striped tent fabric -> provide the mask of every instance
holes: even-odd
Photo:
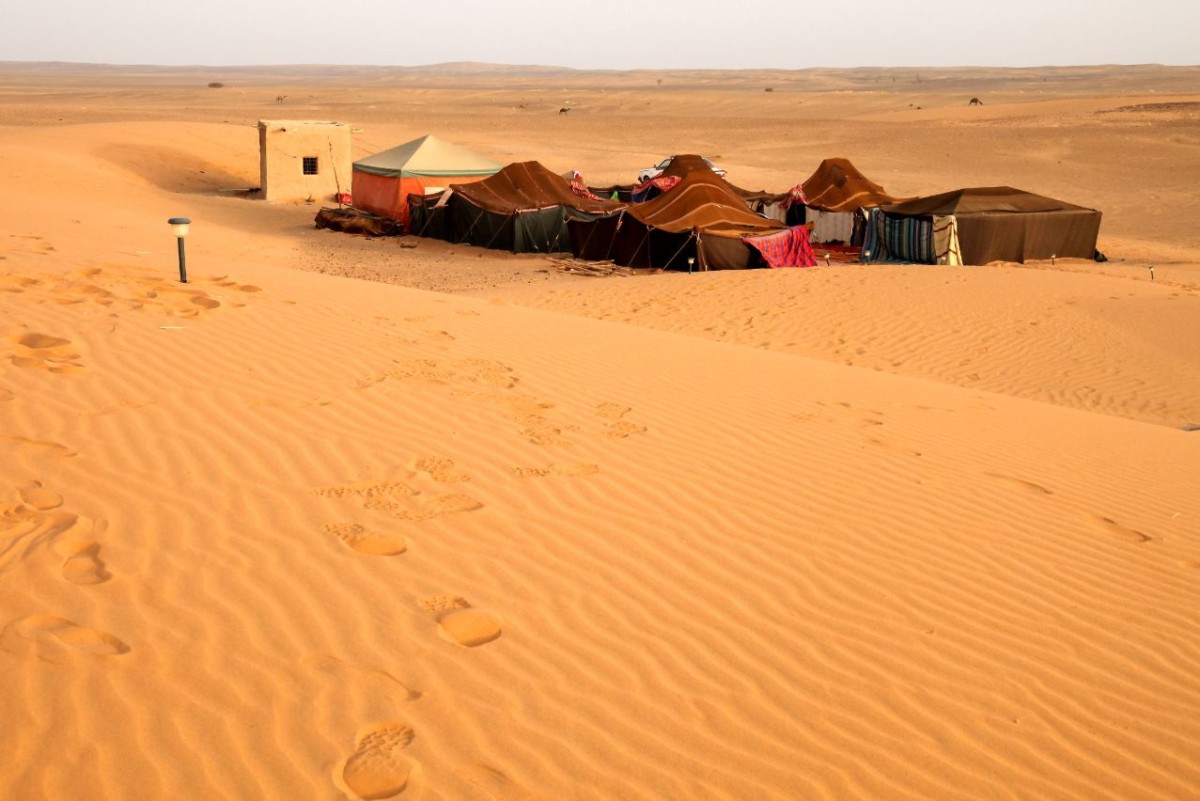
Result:
[[[883,220],[883,240],[885,248],[884,260],[928,264],[936,264],[936,256],[933,239],[933,223],[930,217],[895,217],[884,215]]]
[[[957,266],[962,265],[961,251],[957,228],[957,222],[954,214],[945,216],[934,216],[933,221],[933,233],[936,261],[938,265]]]
[[[867,214],[861,258],[864,263],[886,261],[886,251],[884,243],[883,223],[884,217],[879,208],[866,209]]]

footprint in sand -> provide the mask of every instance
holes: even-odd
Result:
[[[24,292],[27,288],[36,286],[41,283],[39,280],[20,276],[8,275],[0,276],[0,292],[20,293]]]
[[[570,446],[575,443],[562,437],[564,430],[578,430],[575,426],[557,424],[540,414],[525,414],[514,416],[521,427],[519,433],[533,444],[551,446]]]
[[[38,545],[47,545],[62,559],[61,572],[64,579],[77,584],[96,584],[105,582],[111,577],[99,555],[100,547],[93,538],[103,533],[108,525],[103,519],[95,521],[69,512],[56,511],[63,503],[62,496],[44,486],[38,480],[17,487],[22,503],[13,505],[0,505],[0,570],[4,567],[7,559],[28,557]]]
[[[893,444],[877,438],[868,438],[867,441],[870,444],[883,449],[915,457],[922,457],[924,453],[899,445]]]
[[[18,488],[22,501],[37,510],[47,510],[59,507],[63,502],[62,496],[44,487],[40,481],[33,481]]]
[[[1109,533],[1117,536],[1127,541],[1137,544],[1148,542],[1152,540],[1152,537],[1142,532],[1127,527],[1108,517],[1093,515],[1093,519],[1105,530]]]
[[[475,498],[463,494],[443,493],[418,493],[415,504],[408,508],[388,507],[384,509],[400,519],[418,522],[431,520],[442,515],[474,511],[482,508],[483,504]]]
[[[447,612],[438,618],[439,634],[443,639],[461,646],[473,648],[490,642],[501,637],[502,627],[500,622],[493,614],[471,608]]]
[[[599,465],[593,463],[574,462],[570,463],[554,463],[544,467],[511,467],[508,471],[520,478],[540,478],[552,476],[574,477],[579,476],[593,475],[599,472]]]
[[[355,388],[365,389],[389,380],[409,381],[462,388],[483,386],[496,389],[511,389],[518,381],[511,368],[501,363],[484,359],[470,359],[456,360],[447,364],[432,359],[413,359],[403,362],[396,362],[397,366],[359,380]]]
[[[437,595],[432,595],[424,597],[418,601],[418,606],[426,611],[438,613],[468,608],[470,607],[470,603],[465,599],[459,596]]]
[[[644,426],[625,421],[620,421],[610,424],[605,431],[605,435],[612,438],[623,439],[633,435],[646,433],[648,429]]]
[[[61,570],[63,578],[73,583],[83,585],[99,584],[108,581],[111,577],[99,555],[99,544],[92,542],[77,547],[65,557]]]
[[[464,777],[477,786],[483,789],[494,801],[544,801],[545,797],[535,793],[518,784],[501,771],[488,765],[478,764],[464,767],[459,770]]]
[[[360,689],[373,696],[385,696],[392,700],[406,703],[420,699],[422,693],[409,687],[390,673],[381,669],[353,664],[329,654],[314,654],[301,661],[305,666],[329,675],[339,688],[348,692],[353,692]]]
[[[365,507],[374,508],[373,501],[389,502],[396,497],[417,495],[418,491],[403,482],[385,481],[367,481],[315,488],[316,495],[336,498],[357,497],[363,500]]]
[[[107,581],[112,577],[100,556],[100,545],[92,538],[101,536],[107,530],[107,520],[94,520],[84,517],[78,517],[71,526],[53,540],[52,549],[62,559],[61,572],[63,578],[73,583],[81,585],[99,584]]]
[[[338,498],[349,497],[359,497],[364,508],[386,512],[400,519],[415,521],[426,521],[445,514],[472,511],[482,508],[483,504],[471,496],[448,493],[425,493],[407,484],[387,481],[366,481],[352,484],[317,488],[315,492],[319,495]]]
[[[53,615],[44,614],[31,616],[17,621],[14,625],[15,631],[22,637],[41,643],[62,646],[72,651],[101,656],[113,656],[128,653],[131,649],[128,645],[112,635],[105,632],[84,627],[68,619]]]
[[[30,333],[10,338],[14,343],[31,350],[47,350],[62,347],[71,344],[69,340],[44,334],[36,333]]]
[[[338,537],[347,546],[360,554],[375,556],[393,556],[405,553],[408,547],[407,540],[399,534],[379,534],[368,531],[365,527],[359,524],[336,524],[332,523],[325,526],[325,531]]]
[[[263,291],[260,287],[253,285],[245,285],[231,280],[227,280],[227,276],[220,276],[212,278],[210,282],[220,287],[248,293],[255,293]]]
[[[1054,495],[1053,491],[1037,483],[1014,477],[985,471],[984,475],[993,478],[1005,481],[1039,495]]]
[[[56,537],[72,528],[78,521],[78,515],[62,512],[42,512],[24,504],[0,504],[0,538],[5,541],[4,546],[0,551],[0,556],[15,549],[17,540],[28,537],[29,541],[24,550],[27,554],[35,544],[53,541]]]
[[[339,772],[345,787],[363,801],[392,798],[404,791],[418,766],[417,762],[404,755],[404,751],[416,735],[410,726],[397,722],[391,722],[363,727],[357,734],[355,752],[341,764]]]
[[[81,355],[70,351],[71,342],[65,339],[35,332],[11,336],[7,339],[14,347],[9,359],[14,366],[27,369],[41,369],[60,374],[79,372],[84,369],[78,362]]]
[[[426,473],[435,481],[439,483],[457,483],[470,481],[469,475],[457,469],[453,461],[447,458],[433,457],[422,457],[415,460],[414,469],[418,472]]]
[[[444,639],[455,644],[472,648],[488,643],[500,637],[502,633],[502,624],[498,617],[490,613],[474,608],[463,598],[454,596],[429,596],[418,602],[421,608],[437,613],[438,633]]]
[[[202,309],[215,309],[221,306],[221,302],[201,294],[190,297],[190,303]]]
[[[625,438],[635,434],[641,434],[647,431],[646,427],[623,420],[624,415],[632,411],[630,407],[610,402],[605,402],[597,405],[595,411],[598,416],[609,421],[604,432],[606,436],[617,438]]]
[[[47,440],[37,440],[25,437],[0,435],[0,450],[7,449],[5,452],[9,455],[21,454],[35,461],[46,459],[61,459],[72,458],[78,454],[66,446],[59,443]]]

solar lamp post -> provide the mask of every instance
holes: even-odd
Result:
[[[177,237],[180,283],[187,283],[185,249],[184,241],[189,231],[191,220],[185,217],[174,217],[167,220],[171,227],[172,233]]]

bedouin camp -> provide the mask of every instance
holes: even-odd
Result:
[[[864,261],[904,261],[922,263],[981,265],[996,261],[1024,262],[1028,260],[1061,257],[1093,259],[1095,255],[1102,212],[1006,186],[967,188],[882,206],[870,213],[863,256]]]
[[[608,215],[623,207],[621,202],[586,196],[573,190],[571,181],[551,171],[536,161],[508,164],[493,176],[469,184],[451,184],[440,197],[410,196],[411,233],[457,243],[518,252],[565,252],[571,250],[567,220],[588,220]]]
[[[409,194],[421,195],[441,191],[452,182],[460,184],[483,179],[499,171],[501,166],[465,148],[429,135],[414,140],[354,162],[352,166],[352,194],[354,207],[398,222],[407,229],[409,220],[407,198]]]
[[[784,193],[747,190],[730,183],[706,158],[692,154],[673,155],[658,174],[639,185],[588,188],[577,170],[559,176],[535,160],[500,167],[478,154],[429,135],[353,163],[353,210],[380,217],[365,234],[404,233],[513,252],[570,252],[579,259],[611,261],[619,266],[701,270],[815,265],[812,244],[821,244],[826,263],[854,261],[970,265],[1057,257],[1103,258],[1096,249],[1101,212],[1010,187],[975,187],[918,198],[896,198],[843,157],[825,159],[806,180]],[[317,226],[360,231],[362,224],[330,209]],[[390,229],[377,227],[390,219],[398,224]]]
[[[678,182],[656,197],[643,203],[627,206],[616,214],[590,220],[570,220],[572,251],[576,257],[592,260],[610,260],[621,266],[678,269],[731,269],[769,265],[762,252],[743,238],[765,236],[787,230],[787,225],[752,212],[742,197],[708,167],[700,156],[684,155],[675,158]],[[807,242],[807,230],[795,232]]]

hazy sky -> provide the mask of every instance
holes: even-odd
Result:
[[[581,68],[784,68],[872,66],[1018,66],[1157,63],[1200,64],[1200,0],[844,0],[830,3],[805,0],[714,1],[702,0],[485,1],[481,0],[195,0],[191,3],[168,0],[5,0],[0,20],[0,60],[215,66],[288,64],[417,65],[456,61],[551,65]]]

